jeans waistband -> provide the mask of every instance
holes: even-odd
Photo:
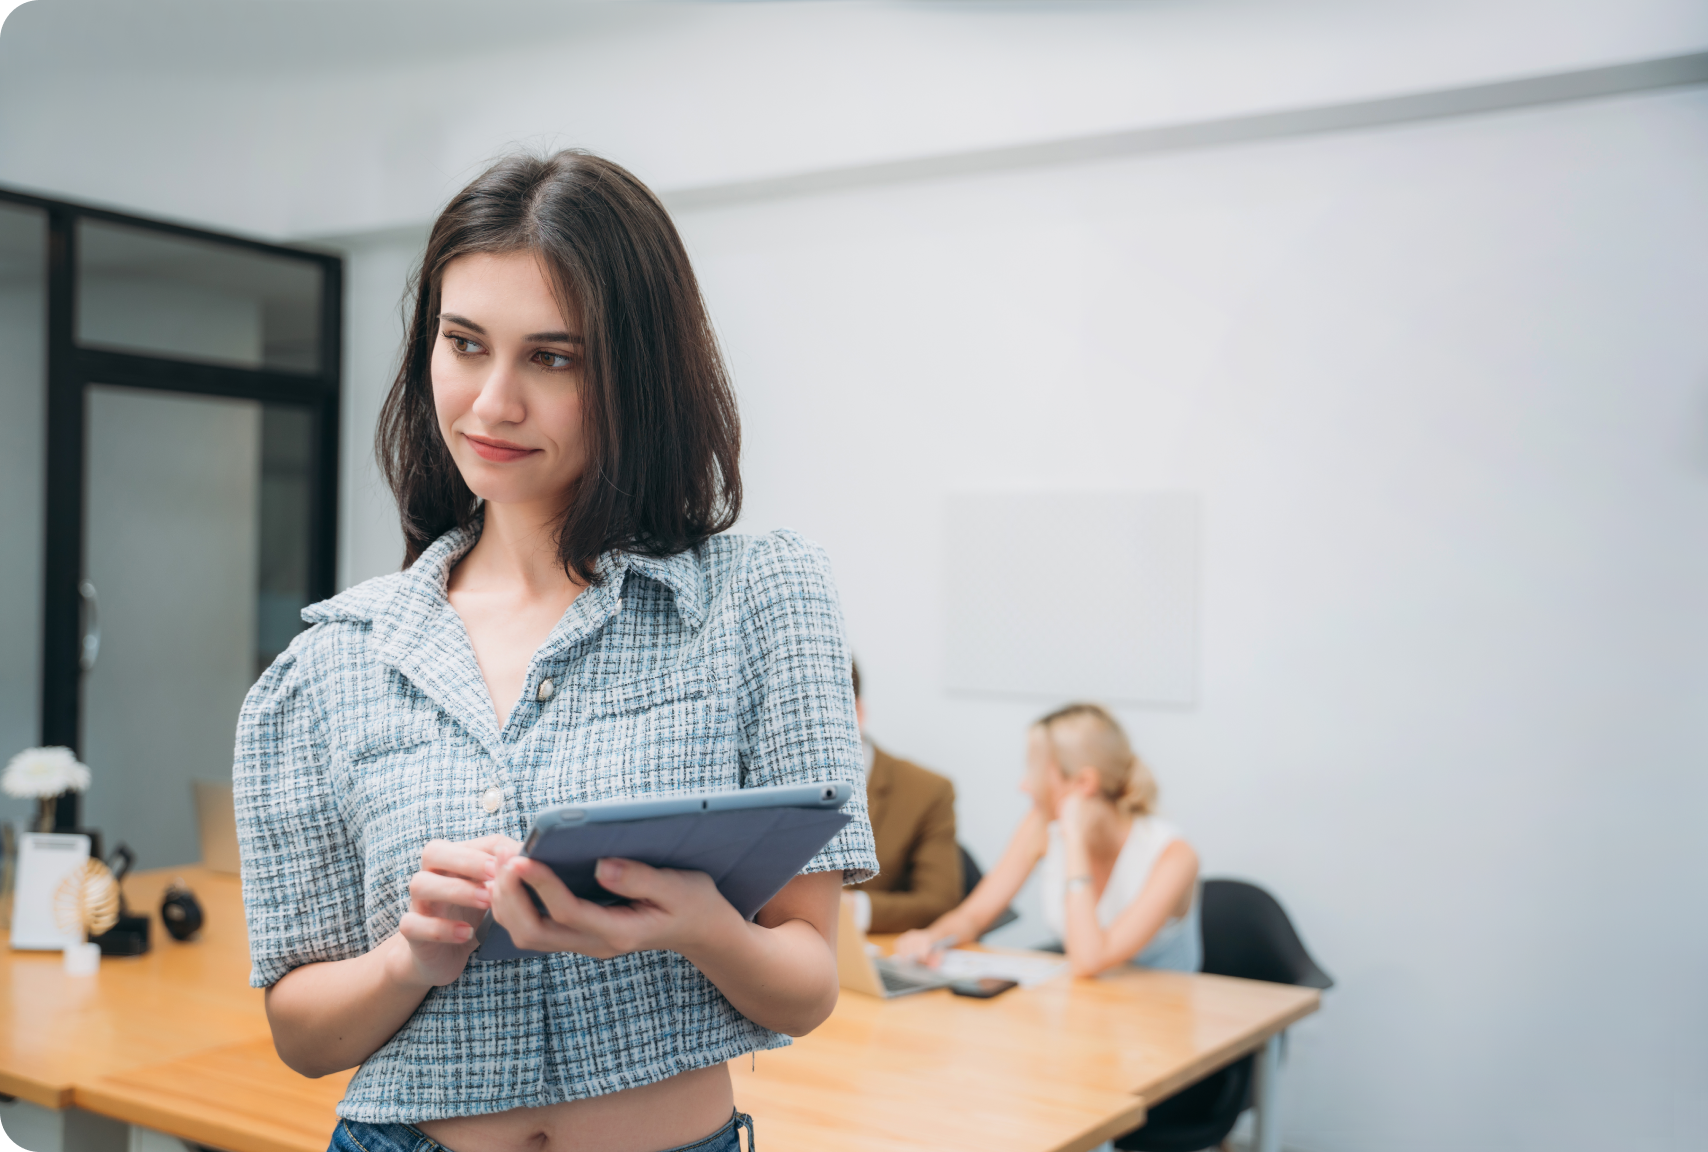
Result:
[[[396,1123],[373,1124],[341,1118],[336,1128],[328,1152],[453,1152],[411,1125]],[[665,1152],[741,1152],[740,1131],[747,1131],[747,1152],[754,1152],[756,1145],[753,1121],[750,1115],[735,1110],[728,1122],[715,1132],[695,1142],[672,1149]]]

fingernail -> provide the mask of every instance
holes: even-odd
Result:
[[[470,937],[472,933],[472,928],[466,924],[461,924],[455,930],[455,935],[458,941],[467,941]]]
[[[620,879],[623,871],[623,866],[619,861],[608,859],[600,859],[597,868],[597,877],[602,881]]]

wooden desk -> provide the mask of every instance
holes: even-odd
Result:
[[[982,1002],[938,991],[887,1001],[846,992],[829,1021],[791,1047],[731,1062],[738,1106],[753,1114],[771,1152],[882,1148],[1082,1152],[1142,1122],[1146,1100],[1154,1101],[1252,1051],[1318,1006],[1316,991],[1212,977],[1129,970],[1094,981],[1057,980]],[[67,977],[58,953],[0,952],[0,1091],[50,1107],[74,1106],[233,1152],[324,1152],[350,1072],[311,1081],[287,1069],[273,1051],[260,992],[247,987],[248,957],[237,878],[191,869],[139,874],[125,883],[132,906],[157,911],[160,892],[178,874],[196,890],[209,915],[202,939],[185,945],[163,936],[156,916],[154,947],[144,958],[104,958],[97,977]]]
[[[322,1152],[329,1140],[335,1106],[351,1073],[311,1081],[289,1070],[274,1054],[261,991],[247,986],[249,959],[238,877],[191,867],[140,873],[126,879],[123,889],[132,908],[153,914],[150,952],[140,957],[104,957],[96,977],[68,976],[58,952],[13,952],[0,934],[0,1091],[52,1109],[74,1106],[237,1152]],[[182,944],[165,935],[157,913],[165,886],[179,876],[198,894],[208,921],[198,939]]]
[[[0,951],[0,1091],[55,1109],[73,1104],[76,1086],[104,1074],[196,1053],[213,1043],[268,1037],[261,992],[247,987],[248,954],[237,878],[189,868],[128,877],[123,888],[131,907],[153,913],[151,952],[139,957],[104,957],[97,977],[76,977],[65,974],[60,952]],[[202,939],[181,945],[164,934],[157,914],[161,893],[180,874],[197,893],[209,916]]]
[[[1158,1101],[1253,1051],[1319,1006],[1316,990],[1203,975],[1126,970],[1076,982],[1065,974],[1035,988],[1013,990],[991,1000],[961,999],[942,989],[886,1001],[845,991],[831,1019],[790,1048],[731,1063],[738,1106],[756,1116],[772,1148],[825,1150],[969,1148],[997,1152],[1084,1152],[1143,1123],[1145,1101]]]

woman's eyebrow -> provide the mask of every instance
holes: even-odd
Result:
[[[527,343],[543,343],[560,342],[580,345],[584,343],[583,337],[563,331],[551,331],[529,334],[522,339]],[[441,313],[437,319],[441,322],[447,322],[468,328],[483,336],[488,334],[484,327],[465,317],[450,313]]]
[[[487,335],[485,328],[477,323],[465,317],[456,314],[446,313],[441,313],[437,319],[441,322],[450,322],[471,329],[481,335]]]

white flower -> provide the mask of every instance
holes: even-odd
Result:
[[[77,760],[69,748],[55,746],[25,749],[10,760],[0,781],[0,790],[14,797],[44,798],[56,796],[67,791],[83,791],[90,783],[90,769]]]

